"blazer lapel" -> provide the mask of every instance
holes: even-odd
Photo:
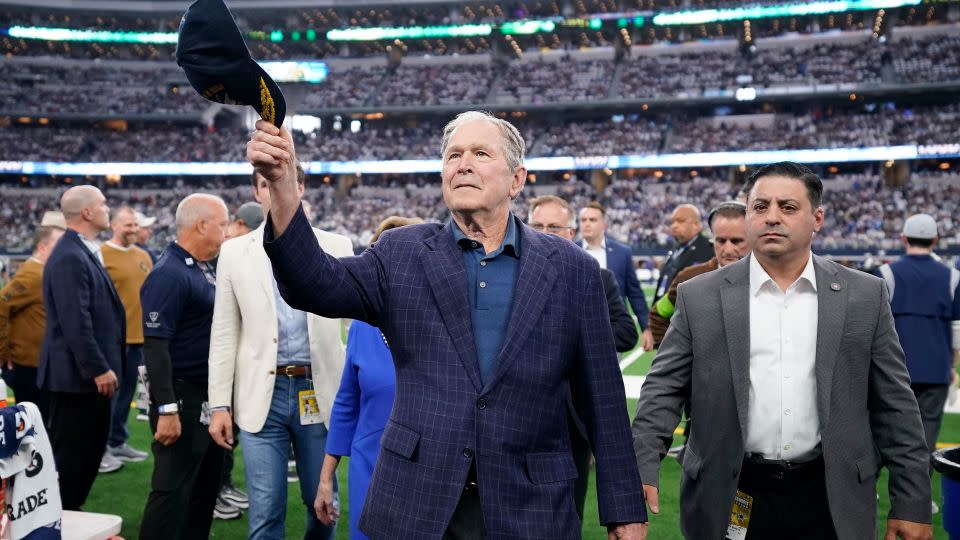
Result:
[[[77,232],[71,230],[75,243],[79,245],[83,252],[90,258],[91,262],[98,270],[100,275],[106,282],[109,286],[108,289],[111,293],[111,297],[115,305],[123,312],[124,308],[112,281],[103,264],[94,253],[90,251],[86,244]]]
[[[277,318],[277,312],[276,299],[273,287],[273,275],[269,260],[263,247],[263,224],[262,226],[250,233],[246,240],[245,255],[254,272],[260,275],[264,275],[264,279],[259,279],[261,290],[266,296],[270,312],[266,315],[275,322]]]
[[[453,238],[451,221],[437,233],[424,241],[429,249],[421,253],[421,261],[436,304],[462,364],[477,392],[481,391],[482,387],[474,338],[466,280],[466,271],[460,249]]]
[[[817,402],[821,429],[828,424],[829,418],[832,386],[839,348],[845,323],[847,300],[847,283],[836,268],[818,257],[814,256],[814,265],[817,284],[818,306],[817,336],[815,366],[815,374],[817,382]]]
[[[731,373],[741,435],[745,440],[746,436],[749,401],[749,363],[750,341],[749,279],[749,262],[747,258],[735,264],[726,272],[727,285],[721,289],[721,303],[724,327],[727,341]]]
[[[540,242],[528,227],[517,220],[517,228],[521,238],[519,269],[506,334],[498,358],[494,375],[485,388],[491,388],[501,379],[517,356],[522,345],[534,327],[540,323],[540,316],[548,300],[557,276],[557,270],[549,259],[555,250],[551,245]]]

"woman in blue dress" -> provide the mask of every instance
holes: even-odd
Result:
[[[318,519],[329,526],[339,516],[339,509],[333,498],[333,488],[337,467],[342,456],[349,456],[348,482],[350,537],[354,540],[367,538],[358,528],[361,513],[372,474],[379,453],[381,436],[391,411],[395,392],[395,370],[387,341],[378,328],[359,321],[353,321],[348,334],[345,364],[339,389],[333,405],[327,439],[326,450],[315,507]],[[380,224],[371,242],[375,242],[383,232],[389,229],[415,223],[422,223],[421,219],[392,216]]]

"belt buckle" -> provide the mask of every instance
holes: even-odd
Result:
[[[295,376],[295,371],[297,366],[291,365],[286,365],[283,370],[283,374],[290,378]]]

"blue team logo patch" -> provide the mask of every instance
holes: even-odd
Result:
[[[149,322],[145,322],[145,326],[151,329],[155,329],[160,327],[160,323],[156,322],[158,320],[159,314],[158,312],[151,312],[148,314]]]

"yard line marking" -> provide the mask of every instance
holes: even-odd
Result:
[[[622,358],[619,364],[621,372],[623,371],[632,364],[636,361],[646,352],[641,349],[643,348],[637,348]]]

